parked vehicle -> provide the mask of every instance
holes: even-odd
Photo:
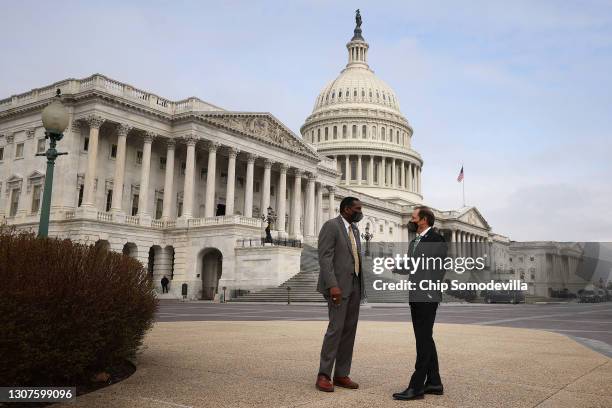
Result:
[[[525,297],[523,291],[498,290],[500,291],[484,291],[480,294],[483,296],[485,303],[508,303],[517,304],[525,301]]]
[[[580,290],[578,293],[580,303],[594,303],[598,302],[598,296],[595,292],[594,290]]]

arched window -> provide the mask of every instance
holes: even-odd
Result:
[[[375,141],[377,138],[377,130],[376,126],[373,126],[372,129],[372,137]]]
[[[400,142],[400,132],[398,129],[396,132],[396,143],[399,144]]]
[[[357,90],[355,87],[354,92],[354,98],[357,98]]]
[[[335,91],[333,91],[332,94],[332,102],[334,100],[335,96]]]
[[[364,140],[367,136],[367,127],[368,126],[364,125],[362,127],[362,138],[364,138]]]
[[[357,136],[357,127],[358,126],[354,125],[352,127],[352,138],[356,138]]]
[[[365,91],[366,90],[362,89],[362,98],[365,98]]]
[[[321,142],[321,129],[319,129],[321,128],[317,129],[317,142]]]
[[[385,132],[385,128],[383,127],[381,127],[381,140],[384,141],[385,141],[386,137]]]
[[[324,140],[327,141],[328,141],[328,127],[325,127],[324,134]]]
[[[342,98],[342,90],[340,90],[339,92],[339,96],[338,94],[339,99]]]
[[[337,139],[337,126],[333,126],[333,139]]]
[[[347,126],[345,125],[343,125],[342,130],[342,138],[345,139],[347,138]]]

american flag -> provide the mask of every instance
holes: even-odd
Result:
[[[463,165],[462,167],[457,178],[457,182],[461,182],[464,178],[464,172]]]

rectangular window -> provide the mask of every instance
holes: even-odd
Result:
[[[4,160],[3,159],[4,152],[4,148],[2,147],[0,147],[0,161]]]
[[[177,204],[177,217],[181,217],[182,216],[183,202],[181,201],[180,200]]]
[[[259,182],[255,182],[254,188],[254,192],[257,193],[259,193],[260,189],[260,184]]]
[[[186,171],[186,164],[187,163],[183,162],[182,161],[180,171],[180,175],[184,176]]]
[[[207,176],[207,168],[201,168],[200,177],[201,180],[205,180]]]
[[[89,143],[89,139],[87,136],[85,139],[84,137],[83,147],[83,151],[87,152],[88,150]]]
[[[116,144],[112,144],[111,146],[110,157],[112,158],[116,158],[117,156],[117,146]]]
[[[84,191],[84,185],[81,184],[79,188],[78,201],[78,205],[76,206],[80,207],[82,204],[83,197]]]
[[[328,133],[328,129],[329,128],[325,127],[324,135],[324,139],[326,142],[329,138],[328,135],[329,137]]]
[[[354,138],[358,137],[357,136],[357,127],[358,126],[354,125],[352,127],[352,133],[351,137]]]
[[[317,142],[321,142],[321,129],[317,129]]]
[[[166,168],[166,157],[160,157],[160,170],[165,170]]]
[[[367,129],[366,125],[363,125],[362,128],[362,138],[367,138]]]
[[[355,160],[349,162],[350,167],[351,171],[351,180],[356,180],[357,178],[357,161]]]
[[[273,198],[275,195],[275,186],[271,185],[273,186],[270,186],[270,194]]]
[[[131,215],[134,216],[138,214],[138,208],[139,196],[138,194],[134,194],[132,200],[132,208]]]
[[[32,198],[32,204],[31,211],[32,213],[36,213],[40,210],[41,193],[42,185],[35,185],[34,187],[33,185]]]
[[[45,152],[46,145],[46,141],[43,137],[43,139],[39,139],[37,143],[37,153],[41,153]]]
[[[156,204],[156,219],[160,219],[162,217],[163,209],[163,199],[157,199]]]
[[[16,146],[15,156],[16,160],[18,158],[23,158],[24,147],[24,143],[18,143]]]
[[[10,210],[9,214],[12,218],[16,215],[18,208],[20,193],[20,189],[13,189],[11,193]]]
[[[138,164],[142,164],[143,156],[143,152],[139,150],[136,153],[136,163]]]
[[[333,129],[333,139],[337,139],[337,126],[334,126]]]
[[[108,212],[111,210],[112,204],[112,200],[113,190],[111,189],[109,189],[107,193],[106,200],[105,211]]]

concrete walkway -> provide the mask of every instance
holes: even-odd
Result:
[[[362,385],[358,391],[339,389],[329,394],[316,391],[314,386],[322,337],[326,327],[326,322],[251,321],[247,322],[181,322],[157,323],[146,338],[144,349],[138,358],[136,373],[125,381],[78,398],[76,402],[58,405],[62,407],[145,407],[149,408],[224,407],[447,407],[612,407],[612,360],[587,348],[560,334],[526,329],[470,325],[436,324],[435,333],[445,391],[445,396],[428,395],[422,401],[404,402],[392,400],[391,393],[405,389],[414,362],[415,346],[410,323],[378,322],[360,322],[358,331],[351,377]]]

